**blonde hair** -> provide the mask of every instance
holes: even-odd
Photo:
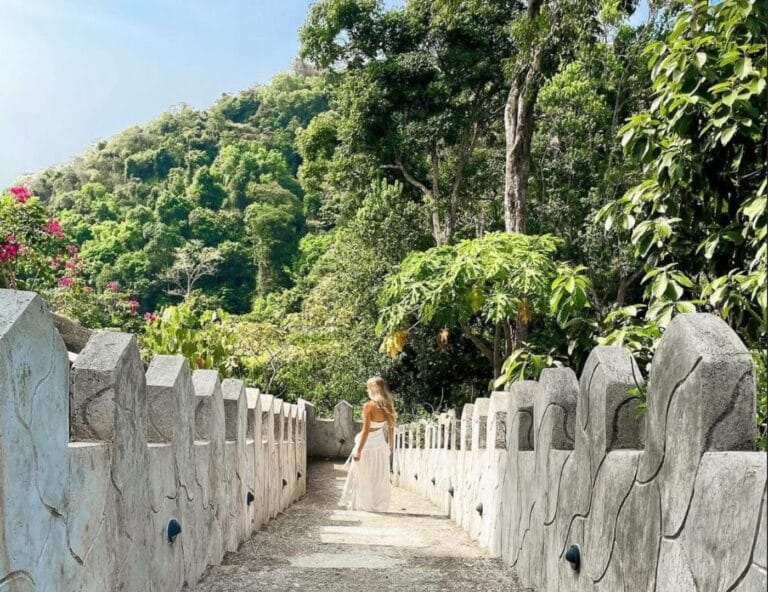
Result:
[[[394,426],[397,418],[392,397],[390,392],[384,379],[379,376],[374,376],[369,379],[366,384],[367,390],[370,398],[385,415],[387,423],[390,427]]]

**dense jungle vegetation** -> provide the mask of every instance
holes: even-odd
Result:
[[[147,352],[183,353],[194,367],[215,368],[291,400],[303,396],[325,412],[339,400],[360,401],[367,376],[382,373],[398,394],[402,414],[417,414],[463,403],[509,381],[536,377],[543,367],[563,363],[578,370],[597,343],[622,345],[632,350],[646,373],[655,345],[674,314],[703,309],[721,315],[754,351],[760,377],[759,423],[765,422],[766,272],[766,104],[768,4],[749,0],[651,2],[646,21],[631,25],[634,1],[409,0],[404,8],[387,9],[378,0],[320,0],[312,5],[301,33],[301,54],[292,69],[269,82],[222,98],[203,112],[182,106],[97,144],[76,160],[24,179],[0,198],[0,284],[42,292],[53,309],[87,326],[137,331]]]

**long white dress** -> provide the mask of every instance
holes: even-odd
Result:
[[[355,446],[347,462],[349,466],[347,478],[342,492],[341,503],[351,510],[358,510],[374,512],[386,512],[389,508],[391,494],[390,489],[390,462],[389,447],[384,434],[388,422],[372,422],[370,424],[370,431],[359,461],[354,461],[352,457],[357,449],[361,434],[355,435]]]

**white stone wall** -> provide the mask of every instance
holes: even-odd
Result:
[[[192,373],[181,356],[156,356],[145,371],[134,336],[120,333],[95,333],[70,368],[66,349],[42,301],[34,293],[0,290],[0,592],[122,591],[127,592],[173,592],[196,583],[208,565],[219,563],[226,552],[233,551],[256,530],[306,492],[306,419],[312,412],[310,403],[289,404],[244,386],[242,380],[220,380],[215,371],[199,370]],[[182,532],[171,545],[166,538],[166,525],[171,518],[181,523]]]
[[[315,418],[313,413],[307,420],[308,438],[308,456],[315,458],[348,458],[354,446],[354,437],[362,429],[362,423],[354,420],[353,408],[347,401],[339,401],[334,408],[333,419]]]
[[[767,588],[766,454],[753,451],[755,402],[754,369],[746,348],[722,319],[706,314],[679,315],[666,331],[653,362],[647,389],[647,410],[642,421],[637,419],[636,401],[627,391],[643,379],[630,354],[621,348],[597,347],[588,359],[580,381],[570,369],[545,369],[539,381],[525,381],[466,406],[461,413],[443,414],[437,421],[398,427],[394,467],[396,484],[430,498],[492,553],[516,568],[524,585],[550,591],[763,591]],[[581,565],[577,572],[563,556],[571,544],[580,547]],[[452,437],[436,442],[433,435],[447,421]]]

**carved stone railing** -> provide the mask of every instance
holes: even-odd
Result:
[[[333,412],[333,418],[327,419],[315,417],[314,412],[307,416],[308,442],[307,453],[309,457],[318,458],[348,458],[354,446],[354,435],[361,430],[362,424],[354,419],[352,405],[343,400],[337,403]]]
[[[704,314],[678,315],[666,331],[654,357],[647,390],[647,409],[642,420],[638,420],[637,403],[629,391],[643,381],[631,354],[617,347],[595,347],[579,380],[571,369],[546,369],[538,381],[525,381],[464,406],[462,414],[442,414],[436,421],[399,427],[396,433],[395,482],[432,500],[492,553],[516,568],[524,585],[543,590],[666,590],[678,592],[721,590],[765,591],[766,587],[766,454],[754,450],[755,426],[754,368],[749,353],[733,331],[719,318]],[[446,428],[451,437],[435,440],[434,433]]]
[[[311,415],[311,404],[301,401],[295,406],[245,387],[241,380],[221,380],[214,370],[191,371],[181,356],[156,356],[145,371],[134,336],[121,333],[93,333],[71,367],[64,344],[42,301],[34,293],[0,290],[0,592],[95,591],[173,592],[195,585],[208,565],[218,563],[265,523],[303,494],[306,487],[306,418]],[[181,531],[172,542],[168,539],[180,526]]]

